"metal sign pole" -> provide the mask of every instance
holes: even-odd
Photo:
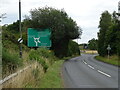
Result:
[[[21,0],[19,0],[19,26],[20,38],[22,38],[21,25]],[[20,43],[20,58],[22,58],[22,43]]]
[[[108,51],[108,60],[109,58],[109,49]]]
[[[108,52],[108,59],[110,58],[110,54],[109,56],[111,48],[109,44],[107,48]]]
[[[118,3],[118,19],[120,22],[120,0]]]

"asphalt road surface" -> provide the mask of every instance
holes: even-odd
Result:
[[[94,57],[96,55],[85,54],[83,54],[79,57],[73,58],[64,62],[62,69],[62,73],[64,82],[64,87],[67,88],[118,88],[118,67],[116,66],[111,65],[95,60]]]

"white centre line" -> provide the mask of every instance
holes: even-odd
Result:
[[[108,77],[112,77],[110,75],[100,70],[97,70],[98,72]],[[89,67],[92,69],[96,69],[94,67],[88,64],[88,68]],[[83,63],[86,64],[88,63],[83,60]]]
[[[109,77],[112,77],[110,75],[103,72],[99,70],[97,70],[98,72]]]
[[[84,64],[87,64],[87,62],[83,61]]]
[[[90,67],[92,69],[94,69],[94,67],[90,65],[87,66]]]

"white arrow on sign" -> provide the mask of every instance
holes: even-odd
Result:
[[[36,42],[36,46],[38,46],[38,43],[42,43],[40,41],[40,37],[37,38],[33,37],[34,39],[35,44]]]

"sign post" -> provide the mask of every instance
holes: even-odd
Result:
[[[118,19],[120,22],[120,0],[118,3]]]
[[[108,60],[109,58],[110,54],[109,56],[111,48],[109,44],[107,48],[108,52]]]
[[[22,40],[22,36],[21,25],[21,0],[19,0],[19,27],[20,37]],[[19,51],[20,57],[21,59],[22,57],[22,43],[20,43],[19,45],[20,53]]]
[[[51,35],[51,31],[48,29],[38,29],[28,28],[28,47],[49,47],[47,48],[51,47],[51,40],[50,39]]]

